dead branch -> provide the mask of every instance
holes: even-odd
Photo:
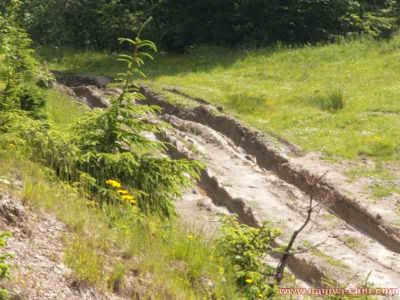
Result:
[[[326,174],[325,173],[319,177],[307,178],[307,184],[309,185],[310,189],[309,205],[308,207],[306,220],[298,230],[294,231],[290,240],[284,251],[281,259],[276,269],[274,279],[275,277],[275,283],[279,286],[283,278],[284,272],[287,265],[289,257],[292,255],[291,250],[298,236],[306,227],[310,221],[314,208],[313,204],[314,198],[314,192],[315,188]]]

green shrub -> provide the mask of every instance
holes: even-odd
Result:
[[[19,108],[22,110],[27,111],[30,116],[37,118],[43,116],[42,110],[45,105],[46,96],[44,91],[36,85],[28,83],[22,86],[18,89],[16,97],[19,104]]]
[[[293,1],[271,0],[267,1],[263,0],[242,1],[234,0],[217,1],[211,0],[195,0],[182,6],[182,0],[126,1],[115,1],[99,0],[95,1],[69,0],[67,6],[62,0],[31,0],[24,3],[25,15],[30,17],[21,18],[36,41],[46,45],[52,45],[96,49],[118,49],[117,38],[121,36],[132,36],[143,19],[152,16],[155,21],[147,32],[167,49],[180,49],[200,43],[241,44],[245,43],[262,45],[282,42],[294,44],[332,40],[339,36],[349,36],[361,33],[376,36],[388,36],[396,30],[398,17],[398,1],[348,0],[301,0]]]
[[[0,110],[15,109],[20,109],[30,111],[32,117],[38,117],[40,114],[39,110],[44,106],[45,100],[44,93],[40,92],[39,85],[45,87],[52,78],[49,74],[47,70],[42,68],[36,59],[34,50],[31,47],[32,42],[28,34],[20,25],[18,21],[18,15],[20,11],[21,2],[17,0],[11,0],[4,13],[0,13],[0,52],[4,54],[5,74],[6,85],[0,96]]]
[[[202,166],[199,162],[184,160],[172,160],[165,155],[166,147],[162,142],[148,138],[144,133],[160,134],[168,125],[155,119],[159,108],[153,106],[135,105],[135,100],[143,98],[133,80],[137,75],[144,76],[138,68],[143,65],[145,58],[152,58],[150,54],[142,51],[145,47],[156,50],[155,46],[151,41],[141,40],[138,36],[135,40],[121,39],[121,41],[134,47],[130,55],[120,55],[119,60],[127,63],[127,71],[118,75],[118,79],[122,88],[122,94],[117,98],[112,100],[112,106],[104,110],[95,110],[87,113],[84,119],[72,129],[73,135],[62,134],[49,130],[44,126],[38,129],[27,131],[26,137],[34,151],[34,156],[55,171],[57,175],[66,180],[74,182],[82,182],[83,177],[86,189],[105,202],[117,202],[126,195],[120,196],[106,184],[110,180],[125,190],[136,199],[135,203],[143,213],[155,213],[168,218],[174,216],[175,212],[171,200],[182,195],[183,190],[192,184],[199,178],[200,171]]]
[[[10,273],[10,266],[7,262],[7,259],[12,257],[13,256],[8,253],[1,253],[0,256],[0,280],[9,279]],[[6,232],[2,232],[1,234],[0,232],[0,249],[5,247],[6,246],[7,246],[6,238],[11,237],[10,233]],[[8,298],[8,291],[5,289],[0,289],[0,298],[1,300],[5,299],[4,300]]]
[[[25,84],[19,84],[11,85],[4,90],[5,91],[0,92],[0,110],[19,110],[26,111],[30,117],[35,118],[44,118],[43,109],[46,102],[46,94],[44,90],[36,85],[27,81]]]
[[[235,271],[235,278],[237,284],[247,297],[249,299],[262,299],[273,296],[276,290],[273,277],[275,269],[265,263],[264,257],[267,254],[275,251],[271,245],[280,234],[279,230],[271,227],[267,222],[261,228],[255,228],[239,223],[236,217],[226,217],[223,224],[222,229],[223,234],[219,242],[219,247],[223,256],[230,260]]]

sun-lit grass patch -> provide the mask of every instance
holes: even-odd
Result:
[[[321,258],[326,262],[331,265],[338,268],[345,269],[349,269],[350,267],[341,260],[335,258],[329,255],[320,249],[318,248],[313,248],[313,244],[306,240],[305,239],[302,243],[305,247],[310,248],[310,252],[317,256]]]
[[[355,158],[360,154],[392,160],[399,160],[400,133],[398,129],[400,122],[398,115],[400,111],[400,87],[398,83],[400,72],[400,36],[387,41],[364,39],[319,46],[306,46],[297,48],[275,47],[254,50],[211,47],[200,47],[192,50],[185,54],[161,54],[155,59],[156,63],[147,65],[148,81],[160,91],[166,86],[178,87],[187,94],[205,99],[215,104],[224,106],[226,111],[236,115],[248,123],[265,132],[272,131],[310,151],[321,151],[329,155],[350,158]],[[71,52],[59,53],[48,51],[47,54],[52,68],[85,73],[93,73],[114,75],[120,68],[103,53],[79,53]],[[319,96],[319,105],[310,105],[310,97]]]
[[[83,114],[84,110],[85,111],[89,109],[85,106],[77,103],[75,99],[55,89],[53,89],[48,91],[47,95],[46,108],[48,120],[53,124],[61,129],[72,124],[75,124]]]
[[[353,237],[348,236],[344,238],[344,240],[345,244],[351,248],[356,249],[360,248],[362,245],[362,243],[357,239]]]
[[[52,69],[56,69],[62,71],[66,71],[72,73],[81,73],[89,75],[91,74],[96,75],[114,75],[119,72],[124,68],[124,64],[117,61],[117,54],[102,52],[87,51],[77,52],[76,50],[51,47],[53,48],[39,48],[38,53],[41,57],[45,58],[50,65]]]
[[[382,162],[378,161],[377,160],[373,166],[359,166],[349,169],[345,174],[349,177],[350,181],[354,181],[356,178],[363,177],[367,177],[375,179],[379,179],[383,180],[388,181],[394,180],[396,178],[394,173],[385,166]]]
[[[371,188],[372,195],[375,199],[379,199],[390,196],[395,193],[400,194],[400,190],[398,187],[390,185],[386,185],[376,184],[374,185],[372,185]]]

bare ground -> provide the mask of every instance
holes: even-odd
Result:
[[[9,262],[11,266],[11,276],[10,281],[2,282],[2,286],[9,290],[11,299],[32,300],[72,300],[123,299],[100,293],[93,288],[83,287],[76,283],[69,268],[63,262],[64,245],[63,241],[69,234],[66,226],[51,215],[36,211],[23,207],[19,201],[8,194],[3,192],[0,196],[0,230],[9,232],[13,235],[8,239],[8,246],[1,250],[14,256]]]

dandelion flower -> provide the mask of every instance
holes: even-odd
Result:
[[[135,201],[135,197],[130,195],[125,195],[121,197],[123,201],[124,200],[129,202],[133,202]]]
[[[187,239],[188,237],[188,240],[193,240],[194,239],[193,235],[188,235]]]
[[[251,279],[247,279],[244,281],[248,284],[252,284],[253,282],[253,280]]]
[[[121,188],[121,184],[117,181],[112,179],[110,179],[106,181],[106,185],[107,184],[115,188]]]
[[[119,189],[117,192],[121,195],[127,195],[130,193],[126,190]]]
[[[210,261],[214,261],[214,257],[212,256],[210,256],[208,257]]]
[[[121,198],[121,199],[130,203],[133,205],[136,205],[137,201],[136,203],[136,198],[134,196],[128,195],[123,195]]]

